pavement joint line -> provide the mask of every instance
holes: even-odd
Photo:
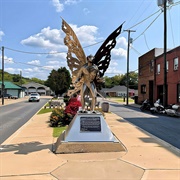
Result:
[[[126,160],[122,159],[123,157],[117,159],[131,165],[141,169],[145,171],[146,169],[147,171],[147,169],[137,165],[133,163]]]
[[[1,177],[13,177],[22,176],[20,177],[27,176],[31,176],[44,175],[50,175],[48,174],[52,175],[49,173],[39,173],[35,174],[24,174],[10,175],[6,175],[0,176]]]

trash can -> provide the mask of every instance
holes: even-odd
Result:
[[[134,99],[135,104],[138,104],[138,96],[135,96]]]
[[[109,112],[109,103],[107,102],[103,102],[101,105],[102,111],[105,112]]]

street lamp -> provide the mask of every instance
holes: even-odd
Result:
[[[158,6],[162,7],[164,10],[164,77],[163,92],[163,102],[164,108],[167,104],[167,67],[166,60],[167,44],[167,19],[166,15],[167,1],[169,5],[173,4],[173,0],[157,0],[157,2]]]

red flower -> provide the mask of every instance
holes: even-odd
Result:
[[[79,108],[80,106],[81,108],[81,104],[80,101],[77,100],[77,98],[73,97],[69,100],[68,106],[66,106],[65,111],[66,114],[68,114],[68,113],[74,116],[77,112]]]

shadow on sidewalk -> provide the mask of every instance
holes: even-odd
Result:
[[[48,150],[52,151],[52,144],[48,144],[44,145],[43,143],[36,141],[32,141],[34,142],[21,143],[17,144],[3,145],[0,146],[0,153],[5,152],[9,152],[14,151],[14,154],[23,154],[25,155],[33,152],[40,151],[46,149],[50,149]]]

